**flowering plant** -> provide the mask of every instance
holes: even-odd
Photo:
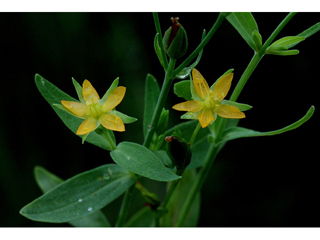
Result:
[[[162,35],[158,15],[154,13],[156,31],[154,46],[159,61],[165,72],[164,82],[161,90],[154,76],[148,74],[146,79],[143,127],[144,143],[124,141],[117,143],[114,131],[122,132],[131,126],[124,126],[137,120],[137,119],[115,110],[125,96],[126,87],[118,86],[119,78],[113,81],[108,91],[100,98],[97,92],[88,80],[84,81],[82,87],[76,80],[72,79],[79,101],[65,93],[38,74],[34,78],[40,92],[68,128],[74,133],[82,138],[82,143],[88,142],[108,151],[114,163],[106,164],[79,174],[64,181],[42,167],[35,167],[35,178],[44,194],[21,209],[20,213],[31,220],[56,223],[67,222],[74,226],[111,226],[110,222],[101,210],[124,193],[123,200],[115,226],[197,226],[200,209],[200,190],[218,154],[228,141],[245,137],[270,136],[293,130],[308,120],[313,114],[315,108],[311,106],[306,115],[294,123],[278,130],[262,132],[249,129],[238,126],[239,120],[245,117],[244,111],[251,109],[250,105],[236,102],[242,90],[264,54],[286,56],[299,54],[299,50],[289,50],[291,48],[320,30],[320,22],[296,36],[286,37],[274,41],[278,34],[296,13],[289,13],[264,43],[252,13],[220,13],[216,21],[208,33],[203,32],[202,39],[197,48],[177,66],[177,59],[183,59],[187,51],[189,40],[186,31],[178,21],[178,18],[172,18],[172,26]],[[216,81],[206,76],[208,83],[197,69],[201,69],[200,62],[204,47],[210,40],[225,19],[233,26],[254,52],[253,58],[237,83],[230,97],[226,101],[233,78],[233,69],[228,70]],[[180,116],[184,121],[169,129],[169,110],[164,108],[165,103],[172,85],[175,79],[181,79],[173,85],[174,93],[187,101],[173,105],[173,109],[188,112]],[[140,179],[148,179],[161,182],[167,182],[165,198],[161,199],[151,190],[141,183]],[[128,214],[134,189],[138,190],[145,202],[144,207],[129,218]]]

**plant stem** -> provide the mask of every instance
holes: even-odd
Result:
[[[198,123],[189,141],[190,147],[191,147],[195,139],[197,134],[201,127],[200,123]]]
[[[157,104],[154,111],[150,126],[151,126],[149,131],[147,132],[145,140],[143,145],[147,147],[148,148],[150,144],[158,122],[162,109],[164,106],[166,100],[174,78],[172,75],[173,70],[176,62],[176,59],[170,59],[168,67],[163,84],[158,100]]]
[[[209,149],[206,158],[205,162],[203,166],[199,172],[196,179],[194,183],[191,187],[190,191],[182,208],[181,215],[180,215],[176,225],[177,227],[182,226],[187,215],[194,200],[196,195],[200,190],[213,164],[219,149],[219,146],[212,144]],[[260,61],[264,55],[265,51],[278,34],[296,13],[289,13],[285,19],[281,22],[262,47],[259,52],[260,53],[255,53],[253,57],[239,81],[230,98],[230,101],[236,101],[246,83]],[[216,138],[216,142],[219,142],[225,126],[227,119],[223,118],[220,123],[220,124]]]
[[[119,216],[115,225],[116,227],[120,227],[123,226],[127,219],[128,212],[132,201],[132,193],[134,189],[135,185],[132,185],[126,192],[123,200],[121,208],[119,214]]]

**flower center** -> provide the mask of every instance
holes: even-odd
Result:
[[[209,97],[203,101],[201,103],[204,108],[206,108],[213,109],[218,103],[219,105],[219,101],[213,99],[215,98],[212,96]]]
[[[98,103],[94,103],[92,104],[88,104],[88,105],[90,108],[90,115],[94,117],[98,117],[103,114],[104,114],[103,109],[102,111],[102,106]]]

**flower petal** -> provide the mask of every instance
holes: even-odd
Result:
[[[230,88],[233,76],[233,73],[231,73],[227,75],[222,77],[215,85],[213,89],[213,94],[214,98],[220,102],[225,98]]]
[[[106,101],[103,105],[102,107],[104,112],[106,112],[110,111],[116,107],[123,99],[126,91],[126,87],[120,86],[116,88],[115,88],[110,94]]]
[[[98,124],[98,122],[96,118],[90,117],[86,119],[79,127],[76,133],[78,135],[83,135],[91,132],[95,130]]]
[[[100,98],[98,94],[92,85],[88,80],[85,80],[83,83],[83,99],[87,102],[91,104],[98,102],[100,99]]]
[[[200,98],[204,100],[205,99],[209,96],[209,92],[210,90],[207,82],[204,78],[200,73],[199,71],[194,68],[192,71],[193,81],[194,87],[197,94]]]
[[[86,116],[90,114],[90,110],[88,106],[86,104],[72,101],[66,101],[62,100],[61,102],[63,106],[73,113],[78,116]]]
[[[228,118],[234,118],[236,119],[245,118],[245,114],[242,112],[236,107],[229,105],[223,104],[219,104],[213,109],[214,113],[215,113],[221,117]]]
[[[108,114],[104,114],[99,118],[99,122],[100,122],[102,126],[106,128],[114,131],[118,131],[122,132],[125,131],[125,127],[120,117],[119,117],[115,115]]]
[[[173,106],[172,108],[178,111],[198,112],[199,111],[202,109],[201,102],[199,101],[185,101],[187,102],[180,103]]]
[[[202,127],[203,128],[207,127],[213,120],[214,122],[214,117],[211,109],[207,108],[204,108],[198,115],[197,117],[200,123],[200,124]]]

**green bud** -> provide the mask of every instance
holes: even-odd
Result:
[[[172,136],[168,136],[164,139],[167,141],[167,145],[166,150],[168,155],[172,161],[173,165],[177,167],[177,170],[184,170],[190,163],[192,154],[191,151],[189,143],[187,142],[182,138],[180,130],[176,127],[174,132]]]
[[[165,33],[163,39],[163,43],[164,49],[169,57],[173,59],[176,59],[181,57],[185,55],[186,51],[187,51],[188,45],[187,35],[185,30],[180,23],[178,23],[179,18],[173,18],[172,16],[171,20],[173,24]]]

